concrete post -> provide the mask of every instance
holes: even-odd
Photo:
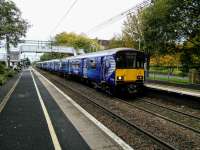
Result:
[[[6,36],[6,44],[7,58],[7,67],[10,68],[10,46],[9,41],[10,43],[9,38],[9,36]]]

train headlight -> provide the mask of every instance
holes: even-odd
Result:
[[[118,75],[117,80],[123,80],[125,78],[123,76],[119,76]]]
[[[137,76],[138,81],[139,80],[143,80],[143,76]]]

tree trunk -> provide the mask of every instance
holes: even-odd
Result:
[[[6,43],[7,57],[7,67],[10,68],[10,46],[9,42],[10,42],[9,40],[9,36],[6,36]]]
[[[149,77],[150,63],[150,54],[148,53],[146,53],[146,69],[145,67],[146,74],[146,78]]]

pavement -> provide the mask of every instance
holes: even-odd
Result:
[[[28,70],[23,71],[22,75],[17,76],[10,81],[6,86],[1,88],[0,91],[4,92],[4,97],[0,104],[0,150],[22,150],[26,149],[33,150],[37,149],[46,150],[56,149],[57,150],[63,149],[70,150],[85,150],[94,149],[98,150],[103,149],[108,150],[128,149],[133,149],[118,137],[89,114],[69,97],[66,95],[36,71],[26,69]],[[5,96],[6,92],[11,93],[7,96]],[[18,78],[18,82],[16,82]]]
[[[0,149],[4,150],[11,149],[19,150],[22,149],[38,149],[36,148],[45,149],[54,149],[49,133],[47,125],[39,102],[37,96],[30,73],[30,71],[24,71],[22,76],[17,86],[9,99],[9,100],[0,115]]]
[[[149,82],[145,83],[145,85],[146,87],[158,90],[166,91],[168,92],[177,93],[182,95],[186,95],[195,97],[200,98],[200,90],[197,89],[187,88],[175,86],[167,85],[156,83],[147,83]]]
[[[20,73],[18,74],[12,78],[7,81],[6,84],[5,84],[1,86],[0,87],[0,104],[1,102],[5,96],[6,92],[7,94],[8,92],[12,87],[19,77],[20,75]]]

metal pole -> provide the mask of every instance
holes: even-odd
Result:
[[[6,36],[6,43],[7,57],[7,67],[10,68],[10,51],[9,38],[10,37]]]
[[[140,36],[139,39],[139,50],[140,52],[141,43]]]

